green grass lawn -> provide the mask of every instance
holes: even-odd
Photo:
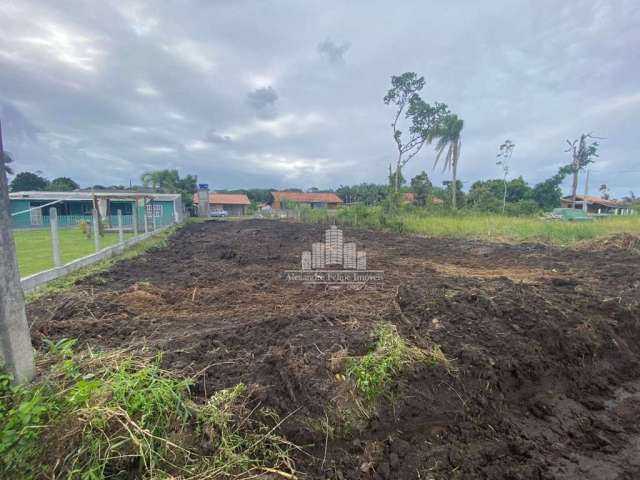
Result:
[[[422,217],[412,215],[402,217],[403,229],[408,232],[436,236],[460,237],[504,241],[536,241],[561,245],[571,245],[578,241],[598,238],[618,233],[627,233],[640,235],[640,216],[619,216],[596,219],[590,222],[572,222],[548,220],[530,217],[512,217],[497,215],[432,216]]]
[[[41,271],[53,268],[53,261],[51,241],[51,234],[49,229],[35,229],[33,230],[14,230],[13,233],[15,241],[19,271],[22,278]],[[60,250],[63,264],[95,252],[93,239],[89,239],[77,228],[60,228]],[[118,243],[118,233],[105,233],[100,242],[101,249]],[[133,235],[125,232],[125,239]]]
[[[540,242],[564,246],[570,246],[580,241],[598,238],[621,233],[640,235],[640,215],[612,216],[587,222],[560,221],[541,218],[537,216],[524,216],[520,217],[464,211],[454,212],[449,211],[433,212],[417,209],[403,209],[394,214],[385,213],[381,206],[372,207],[359,206],[339,209],[335,219],[320,209],[302,211],[301,221],[324,223],[332,223],[337,220],[339,225],[351,225],[417,234],[421,235],[481,239],[493,241]]]

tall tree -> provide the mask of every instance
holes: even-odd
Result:
[[[441,124],[431,132],[432,138],[437,138],[436,151],[436,158],[434,162],[435,169],[445,151],[443,166],[443,171],[450,170],[452,174],[452,184],[457,186],[457,169],[460,156],[461,146],[461,134],[465,123],[455,114],[448,114],[443,119]],[[452,208],[457,209],[456,188],[452,188]]]
[[[605,184],[601,184],[599,188],[602,198],[607,199],[609,199],[610,195],[608,186]]]
[[[146,172],[141,177],[144,187],[152,188],[155,192],[174,193],[180,193],[186,207],[192,205],[192,197],[197,188],[197,181],[196,177],[192,175],[188,175],[181,179],[177,169],[166,169],[156,171]]]
[[[565,152],[570,152],[572,156],[572,161],[569,167],[570,171],[573,176],[572,187],[572,208],[575,208],[578,183],[579,172],[583,170],[588,164],[593,163],[598,154],[599,142],[590,140],[597,138],[590,133],[587,134],[583,133],[580,138],[572,141],[566,140],[569,147]]]
[[[70,178],[66,177],[57,177],[50,182],[46,190],[53,191],[64,192],[68,191],[72,191],[76,190],[80,188],[78,184]]]
[[[393,136],[397,149],[397,158],[395,162],[395,172],[394,191],[398,193],[400,186],[400,173],[403,167],[414,157],[418,154],[424,145],[433,139],[432,132],[439,124],[443,116],[449,112],[445,104],[435,102],[433,106],[423,101],[419,93],[425,85],[424,77],[419,77],[413,72],[407,72],[397,76],[391,76],[392,88],[388,91],[383,100],[386,105],[392,104],[397,108],[391,125],[393,132]],[[408,134],[403,135],[401,123],[405,123],[408,130]]]
[[[46,178],[42,177],[36,173],[28,172],[20,172],[14,177],[9,186],[11,192],[28,191],[42,191],[46,189],[50,182]]]
[[[423,207],[427,205],[429,196],[430,196],[433,185],[425,171],[421,172],[410,180],[412,190],[415,195],[416,204]]]
[[[503,173],[504,192],[503,193],[503,206],[502,213],[505,214],[507,195],[507,177],[509,173],[510,166],[509,164],[515,144],[508,139],[504,143],[500,145],[499,150],[497,157],[499,160],[495,163],[502,167]]]

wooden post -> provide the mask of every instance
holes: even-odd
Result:
[[[98,212],[96,208],[95,207],[92,211],[93,223],[93,230],[94,244],[95,250],[97,253],[100,249],[100,234],[99,221]]]
[[[124,242],[123,221],[122,215],[122,211],[118,208],[117,213],[118,230],[119,236],[119,242],[122,243]]]
[[[10,204],[2,143],[2,133],[0,124],[0,365],[7,369],[14,377],[15,381],[19,383],[29,382],[35,374],[35,366],[29,330],[27,322],[23,294],[19,276],[14,242],[11,230]]]
[[[144,211],[144,228],[145,234],[148,233],[149,233],[149,226],[148,217],[147,206],[145,203],[143,213]]]
[[[53,262],[55,267],[61,267],[62,265],[60,250],[59,227],[58,223],[57,210],[54,206],[49,209],[49,215],[51,232],[52,248]]]

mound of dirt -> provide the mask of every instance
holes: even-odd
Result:
[[[601,239],[579,242],[576,248],[579,250],[588,251],[597,251],[599,252],[611,249],[618,249],[635,253],[640,253],[640,235],[636,235],[628,233],[617,233]]]
[[[600,251],[562,250],[536,244],[512,245],[448,239],[422,238],[344,228],[344,239],[367,251],[368,267],[385,272],[385,284],[377,289],[329,289],[287,282],[281,272],[299,268],[301,253],[323,239],[324,227],[262,220],[193,224],[179,231],[164,248],[118,264],[111,271],[81,282],[74,290],[35,302],[28,309],[36,345],[42,337],[73,337],[94,348],[148,347],[162,351],[164,367],[195,376],[194,395],[203,398],[240,382],[260,386],[253,395],[255,404],[273,408],[285,419],[281,431],[304,451],[297,452],[296,465],[301,478],[334,479],[640,479],[640,258],[614,246]],[[386,396],[368,405],[345,376],[348,358],[366,354],[378,324],[392,322],[406,342],[424,349],[437,342],[456,370],[417,362],[395,378]]]

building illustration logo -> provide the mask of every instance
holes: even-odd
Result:
[[[382,283],[384,279],[384,272],[380,270],[367,270],[367,251],[359,251],[355,243],[351,242],[344,242],[342,229],[332,226],[325,231],[324,242],[313,242],[310,251],[303,251],[301,257],[301,270],[284,271],[286,280],[300,282],[307,284],[363,286],[369,284],[373,285]]]

